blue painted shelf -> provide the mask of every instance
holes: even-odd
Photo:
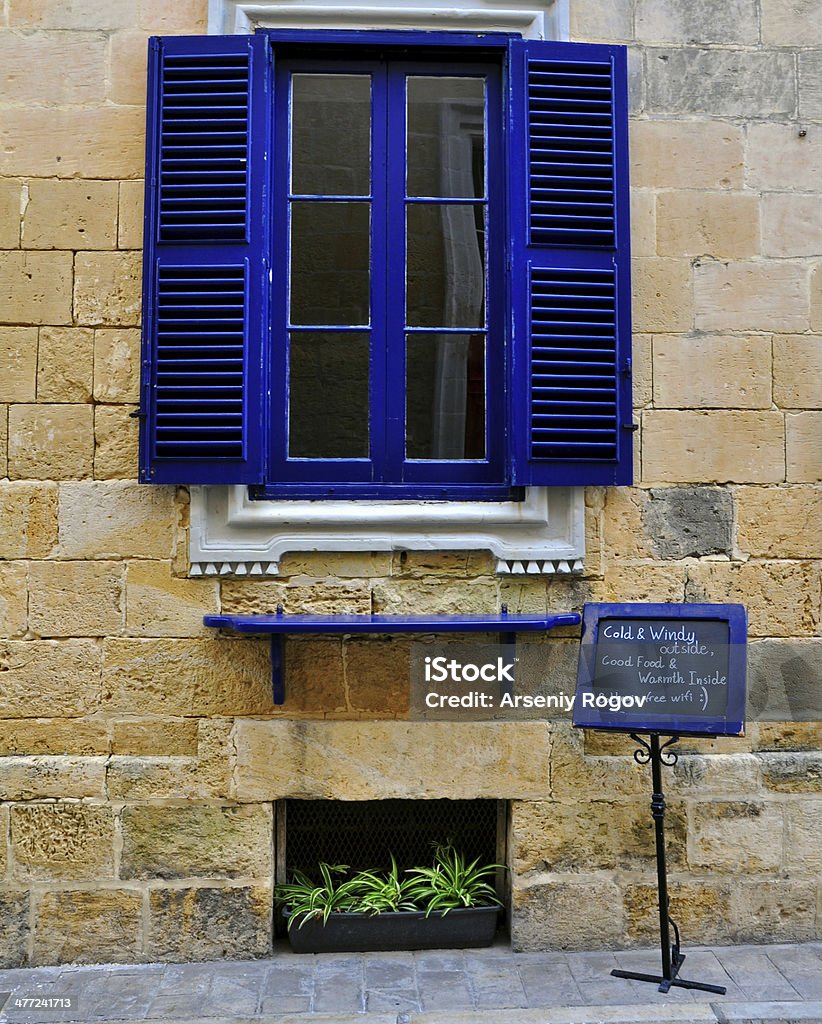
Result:
[[[546,631],[561,626],[575,626],[580,624],[581,616],[576,613],[544,615],[508,614],[505,610],[499,613],[480,615],[287,615],[279,611],[275,614],[223,615],[206,615],[203,621],[207,627],[229,630],[237,633],[270,635],[273,703],[281,706],[285,700],[284,655],[284,637],[289,634],[360,634],[498,632],[502,643],[513,643],[517,633]]]

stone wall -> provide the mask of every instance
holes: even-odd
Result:
[[[491,797],[509,800],[513,943],[518,949],[646,944],[654,939],[655,897],[646,773],[633,764],[626,739],[574,732],[564,724],[407,723],[408,643],[386,638],[291,640],[288,649],[288,705],[272,707],[265,641],[213,636],[201,626],[203,613],[234,610],[375,611],[567,611],[588,600],[741,601],[749,607],[753,657],[770,658],[798,639],[818,663],[822,587],[822,250],[822,2],[815,0],[570,0],[574,39],[628,43],[632,66],[637,487],[589,491],[586,569],[582,578],[496,577],[492,560],[481,554],[307,555],[283,560],[280,580],[261,582],[186,578],[187,493],[135,484],[140,257],[145,40],[149,33],[203,33],[207,0],[7,1],[0,14],[0,136],[0,801],[0,954],[5,964],[263,956],[271,951],[274,800],[286,797]],[[689,943],[822,938],[822,741],[818,726],[754,724],[745,739],[688,743],[670,782],[673,907]],[[566,690],[573,677],[575,635],[565,630],[545,650]]]

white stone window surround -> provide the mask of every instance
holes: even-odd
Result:
[[[584,553],[584,497],[582,488],[529,488],[523,501],[465,502],[360,501],[251,501],[243,486],[195,486],[191,487],[190,575],[277,576],[282,555],[298,551],[485,550],[496,556],[498,573],[551,574],[581,572]],[[550,0],[531,4],[517,0],[452,0],[438,5],[434,0],[374,0],[354,7],[342,0],[209,0],[209,34],[252,33],[256,28],[427,29],[516,32],[527,38],[568,38],[568,0]]]

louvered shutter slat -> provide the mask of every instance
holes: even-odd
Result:
[[[258,483],[263,481],[265,448],[262,426],[262,378],[265,355],[265,284],[268,223],[264,177],[267,162],[270,65],[263,37],[203,37],[152,39],[150,54],[144,331],[143,426],[141,437],[141,480],[184,483]]]

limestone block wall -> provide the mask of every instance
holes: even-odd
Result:
[[[5,964],[265,956],[271,949],[275,801],[283,798],[490,797],[508,801],[512,941],[518,949],[644,944],[653,941],[655,896],[646,773],[634,764],[625,738],[576,733],[564,723],[408,723],[408,643],[395,638],[290,640],[286,707],[271,706],[266,642],[213,636],[201,626],[205,612],[243,610],[428,612],[579,609],[585,601],[739,601],[749,606],[752,659],[778,659],[789,645],[819,665],[822,590],[822,2],[810,0],[570,0],[573,38],[628,43],[631,58],[636,440],[637,486],[587,491],[587,566],[582,577],[497,577],[489,557],[472,553],[304,555],[284,560],[278,581],[257,582],[187,578],[187,493],[135,483],[139,313],[145,46],[147,35],[204,32],[207,0],[7,0],[0,13],[0,809],[0,956]],[[689,943],[822,938],[822,738],[819,726],[758,724],[743,739],[688,742],[670,780],[673,906]],[[576,637],[567,630],[544,645],[552,675],[566,690],[573,680]]]

